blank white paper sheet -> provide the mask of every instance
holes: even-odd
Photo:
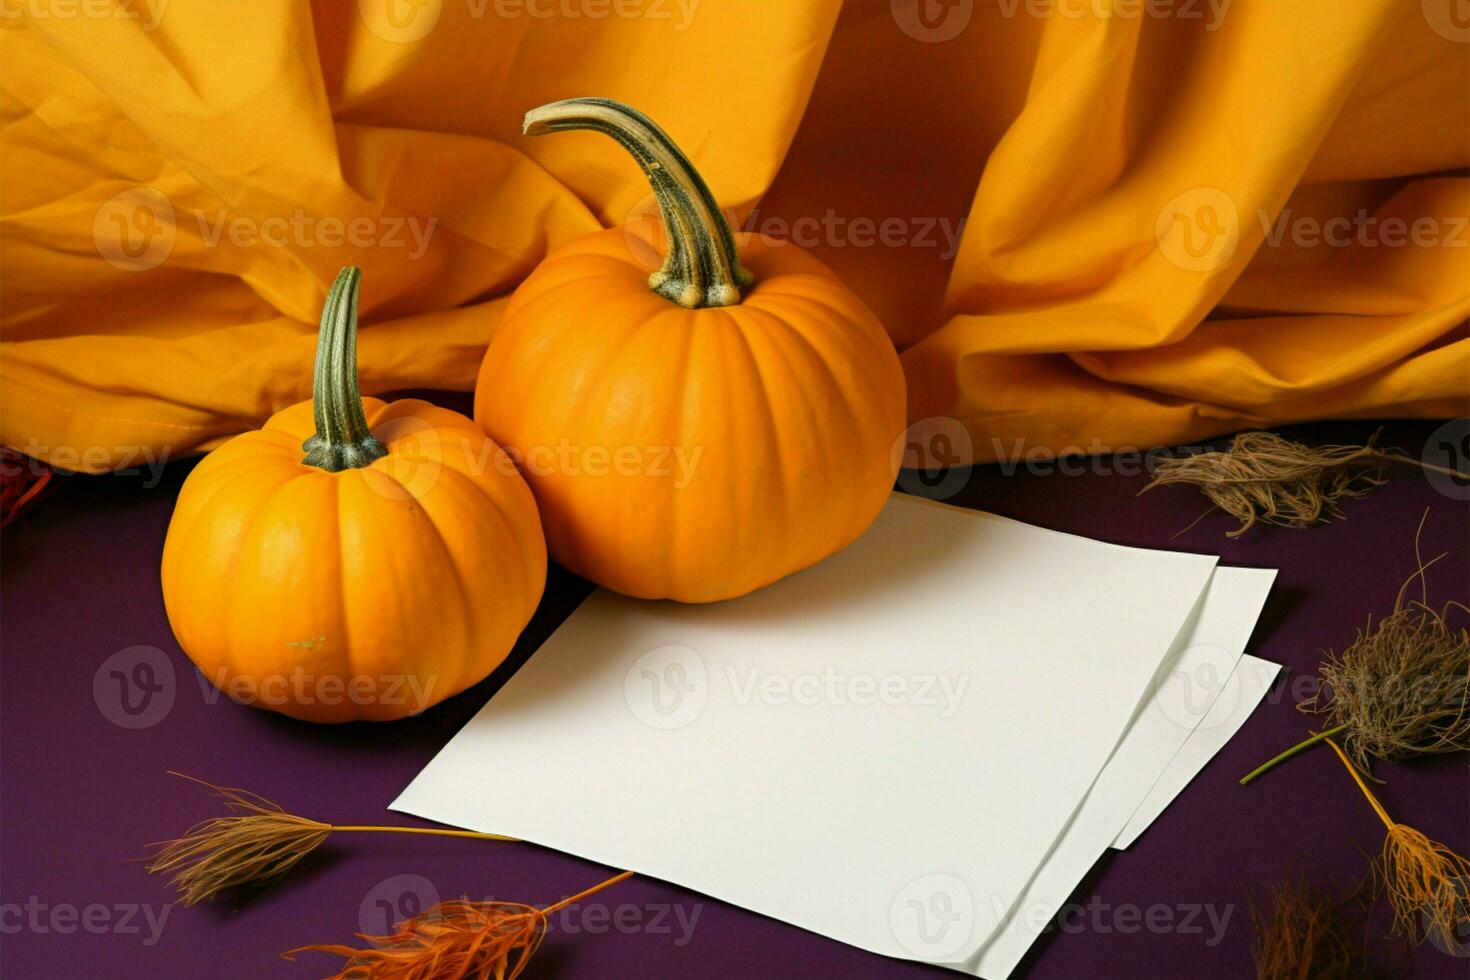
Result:
[[[402,793],[392,808],[447,824],[506,834],[671,882],[881,954],[948,965],[978,975],[978,958],[1069,827],[1132,722],[1156,692],[1155,678],[1198,610],[1216,558],[1110,545],[898,494],[861,540],[821,564],[736,601],[694,606],[594,593]],[[1102,842],[1106,847],[1147,793],[1145,784]]]
[[[1146,819],[1150,822],[1184,786],[1163,778],[1181,754],[1207,762],[1230,735],[1213,742],[1212,735],[1222,719],[1212,709],[1238,693],[1231,683],[1276,574],[1274,570],[1219,567],[1154,678],[1148,697],[1074,816],[1019,900],[1008,908],[1005,920],[976,958],[965,964],[967,971],[994,980],[1008,976],[1099,857],[1122,834],[1132,817],[1147,806]],[[1198,738],[1194,752],[1185,749]]]

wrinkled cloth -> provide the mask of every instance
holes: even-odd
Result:
[[[1179,443],[1245,427],[1324,417],[1459,416],[1470,396],[1470,179],[1470,30],[1450,0],[1254,3],[1219,0],[464,0],[251,0],[138,0],[113,6],[57,0],[0,0],[3,77],[0,218],[0,442],[65,468],[96,472],[206,450],[310,394],[316,322],[325,291],[343,264],[364,268],[359,365],[365,392],[470,387],[507,296],[550,250],[573,237],[652,214],[646,179],[621,150],[592,133],[523,138],[522,113],[554,98],[600,94],[643,108],[680,142],[724,205],[748,228],[808,246],[874,308],[903,356],[920,462],[952,463]]]

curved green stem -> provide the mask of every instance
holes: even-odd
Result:
[[[361,271],[355,267],[346,267],[341,270],[327,296],[320,323],[313,387],[313,406],[316,431],[301,446],[306,452],[303,463],[333,472],[365,466],[387,454],[386,448],[372,435],[366,420],[358,381],[356,355],[357,318]]]
[[[1345,723],[1324,731],[1317,733],[1286,750],[1259,766],[1239,780],[1240,785],[1246,785],[1278,764],[1302,752],[1316,744],[1326,740],[1347,730],[1349,724]]]
[[[720,307],[739,304],[743,291],[754,282],[752,274],[742,266],[732,230],[704,180],[669,136],[644,114],[624,104],[603,98],[576,98],[547,104],[527,112],[523,129],[528,136],[572,130],[589,130],[605,134],[620,143],[642,166],[659,205],[670,247],[662,267],[649,277],[649,286],[658,294],[686,308]]]

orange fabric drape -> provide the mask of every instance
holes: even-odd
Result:
[[[365,391],[470,386],[505,297],[552,246],[645,210],[648,187],[636,168],[586,134],[531,141],[518,134],[523,110],[561,96],[608,95],[644,108],[681,142],[720,198],[753,228],[807,245],[873,305],[903,354],[913,419],[949,426],[955,463],[1023,451],[1096,451],[1183,441],[1246,426],[1323,417],[1463,414],[1470,391],[1470,179],[1470,29],[1453,1],[1065,0],[410,0],[253,0],[223,8],[214,0],[140,0],[111,6],[1,0],[0,441],[66,468],[94,471],[207,449],[309,393],[316,311],[338,267],[365,268],[360,363]]]

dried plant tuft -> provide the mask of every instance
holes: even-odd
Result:
[[[464,838],[513,842],[515,838],[476,831],[370,825],[334,825],[284,812],[276,803],[243,789],[222,787],[173,771],[175,775],[207,787],[225,801],[231,815],[203,821],[190,828],[183,837],[151,845],[161,849],[147,866],[148,873],[169,875],[186,906],[215,898],[222,892],[243,885],[266,885],[281,877],[335,833],[382,833]]]
[[[1361,495],[1384,481],[1374,468],[1378,453],[1371,442],[1366,446],[1329,446],[1313,449],[1270,432],[1254,431],[1237,434],[1226,452],[1206,452],[1163,461],[1142,493],[1163,485],[1186,484],[1198,487],[1216,507],[1240,521],[1240,527],[1226,534],[1236,538],[1259,522],[1303,529],[1341,515],[1339,501]]]
[[[168,875],[180,892],[183,905],[190,906],[214,898],[222,892],[241,885],[264,885],[282,876],[325,841],[334,830],[331,825],[286,813],[277,804],[246,790],[217,786],[195,779],[225,800],[232,815],[203,821],[190,828],[184,836],[154,846],[162,848],[147,866],[148,873]]]
[[[51,467],[6,446],[0,446],[0,528],[7,527],[41,496],[53,482],[54,471]]]
[[[1264,430],[1238,433],[1225,452],[1207,452],[1161,461],[1152,480],[1139,494],[1163,485],[1184,484],[1198,487],[1215,507],[1235,518],[1241,525],[1226,535],[1237,538],[1258,522],[1294,528],[1307,528],[1341,517],[1341,501],[1360,496],[1384,482],[1381,469],[1384,464],[1404,463],[1470,480],[1468,475],[1422,462],[1397,451],[1376,448],[1377,433],[1363,446],[1332,445],[1313,448]]]
[[[1454,610],[1470,613],[1462,603],[1449,603],[1441,610],[1433,610],[1421,599],[1407,602],[1401,589],[1393,611],[1375,625],[1359,631],[1354,642],[1338,654],[1330,653],[1319,670],[1325,686],[1302,703],[1302,710],[1325,714],[1332,728],[1341,730],[1347,751],[1357,765],[1368,772],[1370,759],[1392,760],[1470,749],[1470,629],[1450,625],[1447,614]],[[1416,575],[1420,580],[1431,563],[1422,563]]]
[[[1386,835],[1380,867],[1394,911],[1396,931],[1418,938],[1440,937],[1444,942],[1455,943],[1470,927],[1470,860],[1413,828],[1396,822]]]
[[[1345,907],[1353,900],[1340,898],[1326,889],[1314,884],[1301,874],[1290,874],[1280,886],[1264,884],[1250,894],[1250,910],[1255,932],[1252,951],[1255,962],[1257,980],[1359,980],[1372,975],[1365,944],[1348,939]]]
[[[1420,547],[1427,511],[1415,537],[1416,571],[1402,585],[1390,614],[1358,631],[1355,640],[1340,653],[1329,652],[1319,670],[1322,684],[1298,706],[1302,711],[1325,716],[1328,726],[1256,768],[1240,780],[1243,786],[1283,761],[1328,738],[1339,738],[1356,764],[1367,774],[1372,759],[1391,761],[1470,748],[1470,629],[1450,624],[1452,613],[1470,614],[1470,607],[1451,601],[1437,611],[1427,604],[1427,571],[1445,555],[1424,561]],[[1410,600],[1407,593],[1416,580],[1420,585],[1420,599]]]
[[[347,960],[341,971],[328,980],[514,980],[521,975],[546,934],[547,916],[631,877],[632,872],[623,872],[561,902],[540,909],[519,903],[454,901],[441,903],[422,914],[396,924],[393,934],[386,936],[358,935],[371,945],[363,949],[342,945],[313,945],[291,950],[282,955],[291,960],[300,952],[316,951],[341,956]]]
[[[1433,936],[1450,942],[1470,929],[1470,860],[1413,828],[1394,821],[1368,787],[1344,751],[1334,740],[1327,740],[1387,829],[1384,845],[1376,866],[1393,909],[1395,930],[1419,941]]]

